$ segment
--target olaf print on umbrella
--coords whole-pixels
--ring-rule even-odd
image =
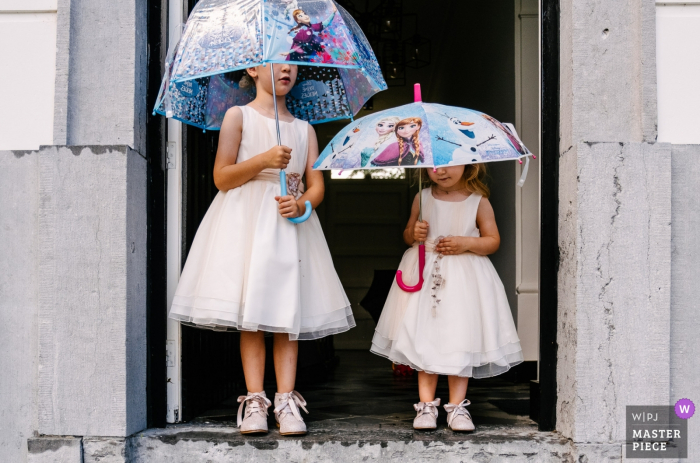
[[[452,132],[457,136],[460,144],[452,153],[452,160],[450,164],[464,164],[474,162],[479,162],[482,160],[476,149],[473,145],[475,137],[474,132],[468,128],[473,126],[475,122],[462,121],[454,117],[449,117],[447,124]]]

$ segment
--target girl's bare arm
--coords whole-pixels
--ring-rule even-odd
[[[227,111],[222,123],[213,173],[214,182],[218,190],[226,191],[240,186],[247,182],[266,168],[285,168],[291,158],[291,149],[284,146],[276,146],[267,151],[240,163],[236,163],[242,135],[243,114],[240,108],[234,107]]]
[[[452,255],[470,252],[480,255],[490,255],[497,251],[500,245],[500,238],[495,219],[494,211],[488,199],[482,197],[477,211],[476,222],[480,232],[481,237],[448,237],[441,240],[436,247],[436,251],[446,255]]]
[[[418,222],[420,209],[418,193],[414,198],[409,219],[403,234],[404,242],[411,247],[416,241],[426,241],[429,226],[426,221]]]

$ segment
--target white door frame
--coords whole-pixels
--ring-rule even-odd
[[[167,122],[167,130],[168,134],[166,164],[167,182],[167,235],[166,240],[167,258],[167,308],[170,309],[181,272],[182,222],[182,123],[171,118]],[[167,318],[166,354],[167,400],[166,422],[175,423],[182,420],[181,354],[181,322]],[[185,15],[185,0],[169,0],[168,9],[168,40],[170,48],[176,45],[181,32],[181,25],[184,21]]]
[[[529,175],[522,188],[516,188],[516,269],[517,327],[525,361],[539,361],[539,283],[540,213],[540,161],[532,159],[529,169]],[[540,9],[539,0],[515,0],[515,35],[516,129],[526,146],[539,158],[541,138],[541,110],[540,106],[541,96],[541,39]],[[524,164],[515,163],[516,178],[520,177]]]

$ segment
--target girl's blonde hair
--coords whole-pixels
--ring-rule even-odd
[[[419,136],[420,130],[422,127],[422,119],[417,117],[409,117],[398,122],[396,125],[394,130],[398,141],[399,149],[399,155],[401,159],[405,143],[403,138],[398,133],[399,128],[404,126],[410,124],[414,123],[418,125],[418,129],[413,133],[412,140],[414,146],[416,150],[416,164],[420,156],[421,146]]]
[[[480,163],[466,165],[461,179],[465,188],[471,192],[475,192],[488,199],[490,195],[490,188],[486,185],[487,169],[486,164],[481,163]],[[419,173],[423,185],[431,186],[435,184],[430,178],[428,174],[428,169],[432,169],[432,167],[419,169]]]
[[[392,132],[388,132],[388,133],[384,135],[380,135],[374,146],[374,150],[376,151],[388,138],[392,136]],[[396,125],[401,119],[397,116],[389,116],[382,119],[377,122],[377,125],[382,122],[387,122],[394,123],[396,129]]]

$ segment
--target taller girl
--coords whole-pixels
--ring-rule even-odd
[[[263,389],[265,358],[264,332],[274,333],[273,352],[277,385],[274,413],[282,435],[305,434],[307,429],[298,409],[307,405],[300,394],[294,391],[298,349],[297,340],[315,339],[346,331],[355,325],[350,305],[337,275],[316,212],[305,222],[295,225],[286,219],[303,215],[307,199],[316,208],[324,198],[323,174],[311,169],[319,154],[315,131],[308,123],[294,118],[285,107],[285,95],[294,87],[298,66],[289,64],[274,64],[276,81],[272,89],[269,65],[247,69],[245,78],[255,81],[257,96],[249,105],[228,109],[222,124],[213,175],[219,191],[201,223],[195,237],[178,285],[169,316],[182,322],[216,330],[237,329],[241,331],[240,347],[248,395],[239,397],[238,425],[243,433],[267,432],[267,410],[271,403]],[[280,197],[279,169],[286,169],[291,195]],[[277,146],[273,99],[277,98],[282,146]],[[302,175],[306,176],[307,190],[299,181]]]
[[[500,239],[492,207],[488,200],[489,190],[483,182],[486,167],[482,164],[421,170],[420,175],[428,174],[432,187],[422,190],[423,221],[419,221],[419,202],[417,196],[404,234],[405,243],[414,246],[406,252],[400,265],[405,282],[418,280],[418,242],[425,242],[426,254],[425,281],[420,291],[411,293],[402,291],[395,282],[388,296],[372,342],[372,352],[387,357],[396,363],[408,365],[418,370],[419,403],[414,405],[417,415],[413,423],[415,429],[435,429],[440,399],[435,397],[438,375],[448,375],[449,401],[444,407],[448,414],[448,426],[455,431],[472,431],[474,426],[466,406],[470,403],[466,398],[469,377],[482,378],[501,374],[524,359],[503,285],[487,255],[494,253],[499,247]]]

